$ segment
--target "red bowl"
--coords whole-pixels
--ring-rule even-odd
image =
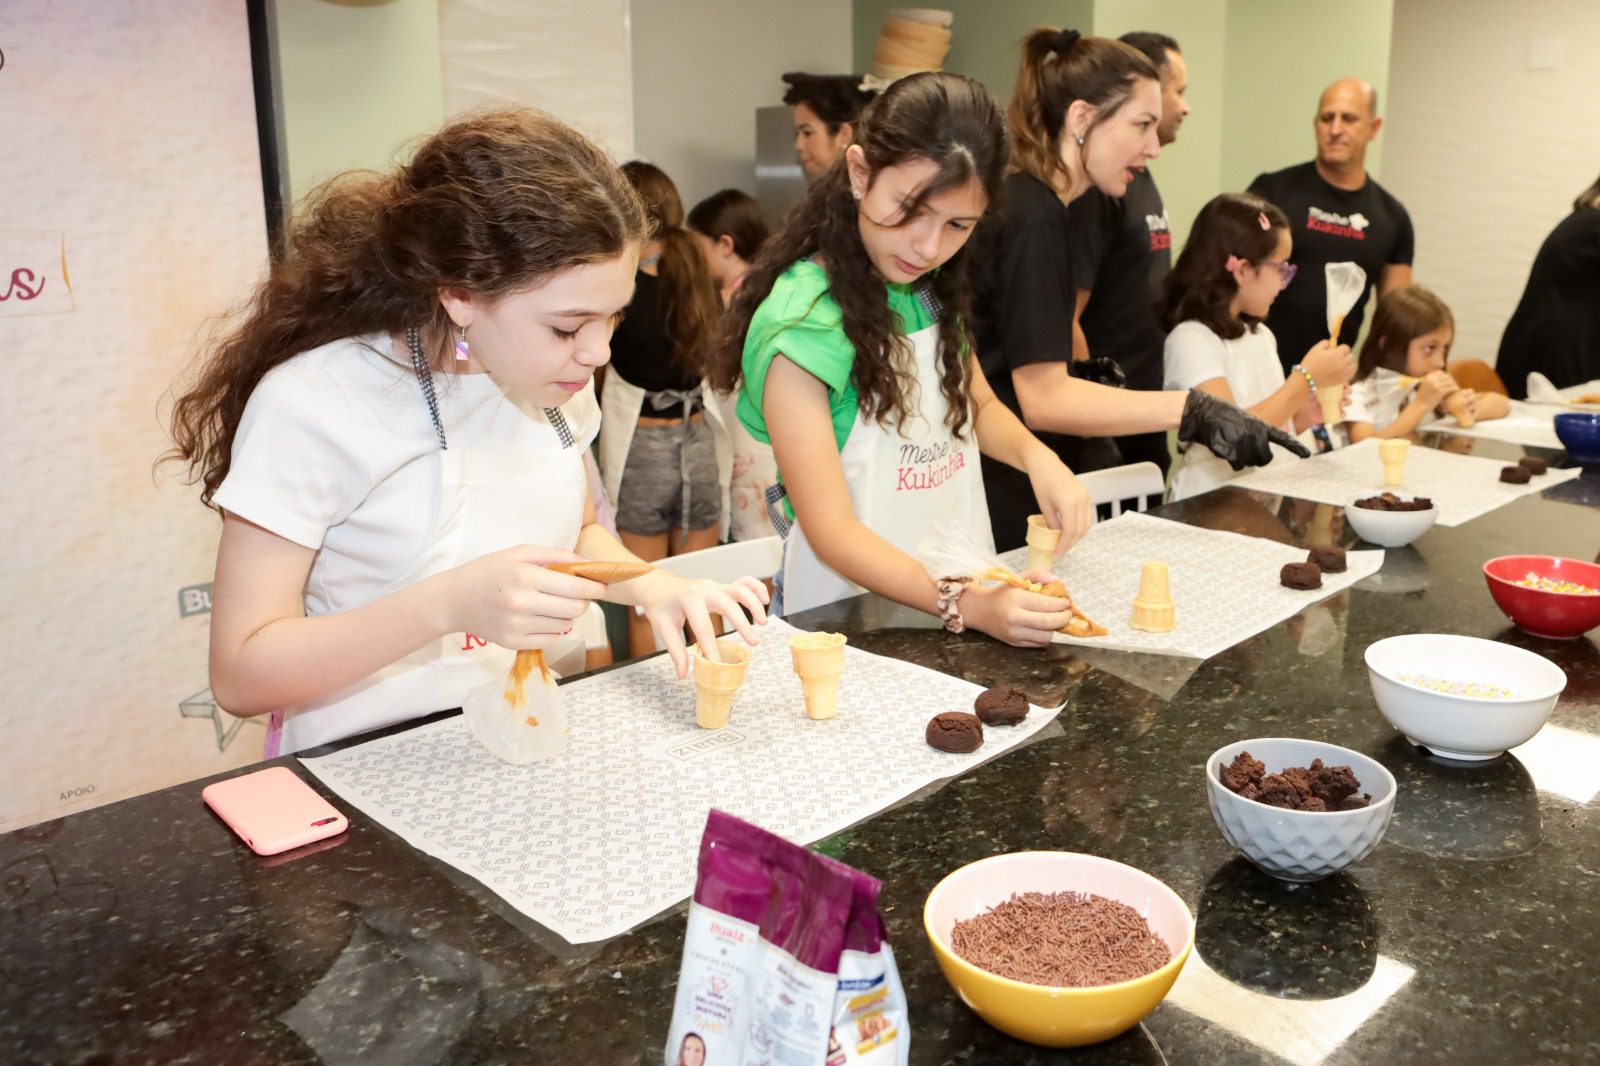
[[[1562,593],[1545,591],[1515,584],[1530,574],[1600,589],[1600,565],[1562,557],[1525,555],[1495,557],[1484,564],[1483,571],[1491,594],[1498,607],[1520,628],[1532,635],[1557,639],[1574,639],[1600,624],[1600,594]]]

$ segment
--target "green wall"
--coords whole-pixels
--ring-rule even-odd
[[[443,110],[437,2],[433,0],[344,4],[295,0],[275,3],[287,172],[294,201],[321,182],[350,168],[388,169],[414,138],[430,132],[443,122]]]
[[[1049,4],[1040,0],[945,0],[932,6],[954,13],[952,48],[944,63],[944,69],[976,78],[988,87],[1004,107],[1013,84],[1020,57],[1019,41],[1031,30],[1041,25],[1074,27],[1086,33],[1091,31],[1095,5],[1094,0],[1058,0]],[[853,48],[855,72],[870,72],[875,44],[888,11],[906,6],[902,0],[856,0],[854,7]]]
[[[1222,188],[1242,191],[1257,174],[1315,158],[1315,141],[1312,122],[1322,88],[1343,76],[1356,76],[1371,81],[1380,94],[1380,110],[1386,102],[1394,0],[1329,0],[1313,5],[1267,0],[1228,0],[1226,40],[1227,73],[1224,106]],[[1367,166],[1375,176],[1381,172],[1382,135],[1369,148]]]

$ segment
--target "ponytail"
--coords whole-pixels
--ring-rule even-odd
[[[1095,109],[1095,116],[1082,133],[1084,139],[1130,97],[1135,80],[1142,78],[1159,81],[1158,73],[1147,57],[1127,44],[1104,37],[1084,37],[1075,30],[1041,27],[1031,32],[1022,42],[1022,56],[1007,112],[1012,144],[1012,168],[1032,175],[1055,189],[1071,183],[1072,173],[1060,149],[1069,107],[1081,99]]]

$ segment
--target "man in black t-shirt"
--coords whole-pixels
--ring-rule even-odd
[[[1073,260],[1078,318],[1074,350],[1075,360],[1108,358],[1122,369],[1129,389],[1154,390],[1162,388],[1164,335],[1155,310],[1164,280],[1171,268],[1171,239],[1165,207],[1152,175],[1139,169],[1122,199],[1108,197],[1093,187],[1069,206],[1069,220],[1074,233]],[[1191,108],[1186,100],[1187,70],[1176,40],[1164,34],[1141,32],[1123,35],[1119,40],[1148,55],[1160,75],[1163,113],[1157,131],[1162,148],[1172,143]],[[1165,474],[1171,460],[1165,433],[1148,433],[1116,438],[1123,462],[1155,461]]]
[[[1317,141],[1316,160],[1255,178],[1249,190],[1278,206],[1288,216],[1293,244],[1292,259],[1299,269],[1294,282],[1276,298],[1268,317],[1285,371],[1301,361],[1308,349],[1329,336],[1324,268],[1330,262],[1353,261],[1363,266],[1370,284],[1343,322],[1338,342],[1354,346],[1373,284],[1381,295],[1411,283],[1415,233],[1405,207],[1365,172],[1366,148],[1381,128],[1375,89],[1365,82],[1349,77],[1331,84],[1322,95],[1314,122]]]

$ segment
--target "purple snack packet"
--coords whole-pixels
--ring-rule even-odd
[[[821,1064],[826,1062],[841,960],[857,891],[853,870],[723,812],[712,810],[702,839],[696,889],[690,906],[682,966],[664,1060],[670,1066],[698,1062],[729,1064],[774,1061]]]

